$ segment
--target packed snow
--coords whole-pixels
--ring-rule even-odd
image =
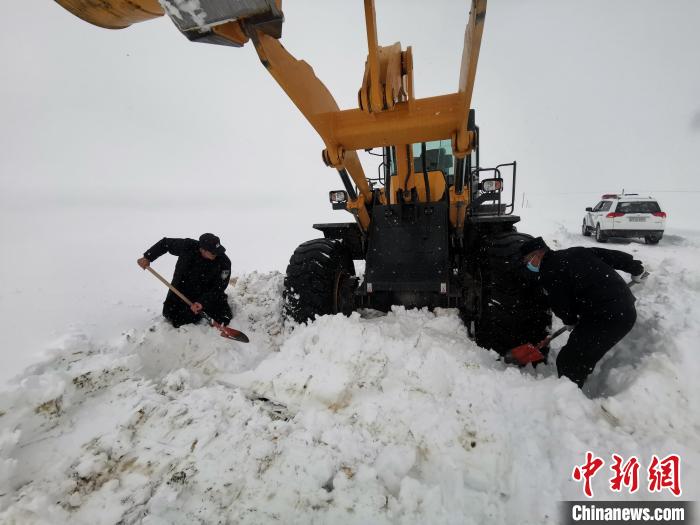
[[[206,13],[202,8],[199,0],[159,0],[160,4],[169,16],[176,18],[180,20],[184,20],[183,13],[189,16],[198,27],[203,27],[206,22]]]
[[[245,345],[224,339],[208,326],[169,327],[156,313],[157,303],[148,315],[138,304],[121,304],[122,316],[151,315],[140,327],[109,335],[74,330],[53,344],[48,356],[16,377],[0,395],[0,523],[170,524],[211,523],[557,523],[558,501],[583,499],[581,486],[570,475],[589,450],[608,460],[612,453],[646,459],[673,453],[681,455],[683,500],[700,491],[700,399],[698,349],[700,231],[670,231],[657,247],[633,241],[610,242],[607,247],[625,250],[644,261],[652,276],[635,290],[639,318],[632,332],[605,357],[582,392],[567,379],[558,379],[553,361],[536,369],[508,366],[470,341],[455,309],[407,310],[398,306],[385,315],[368,309],[349,316],[323,316],[306,325],[293,326],[283,321],[281,296],[283,275],[277,271],[239,274],[228,291],[235,317],[231,325],[246,332],[252,341]],[[525,219],[522,231],[541,232],[552,248],[596,244],[567,224],[538,215]],[[596,499],[670,499],[669,493],[610,493],[606,473],[592,480]],[[553,343],[554,354],[565,342],[564,336]]]

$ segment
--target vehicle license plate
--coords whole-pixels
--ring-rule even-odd
[[[631,217],[629,218],[630,222],[642,222],[646,221],[646,217]]]

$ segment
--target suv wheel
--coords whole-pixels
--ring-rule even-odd
[[[647,244],[649,244],[654,245],[659,243],[661,237],[654,235],[644,236],[645,242]]]
[[[582,235],[585,236],[589,236],[592,234],[586,225],[585,218],[582,225]]]
[[[607,242],[607,237],[603,233],[600,228],[600,224],[596,225],[595,233],[595,237],[596,241],[602,243]]]

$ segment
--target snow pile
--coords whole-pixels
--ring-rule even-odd
[[[0,521],[4,523],[272,523],[556,523],[558,500],[582,499],[581,486],[570,479],[573,466],[582,463],[587,449],[608,460],[614,451],[624,457],[681,454],[684,495],[700,491],[698,430],[700,422],[697,352],[700,279],[698,269],[700,237],[669,235],[656,248],[633,243],[616,247],[637,252],[653,275],[637,290],[639,319],[631,334],[601,363],[583,394],[569,380],[557,378],[553,363],[535,369],[507,367],[493,354],[472,344],[455,310],[393,310],[385,315],[370,311],[320,318],[307,326],[285,327],[281,315],[282,277],[279,273],[241,275],[229,292],[235,315],[232,325],[250,334],[251,344],[231,343],[203,325],[173,329],[160,320],[144,331],[130,331],[108,344],[84,335],[66,337],[48,360],[27,370],[12,389],[0,394]],[[546,240],[554,246],[590,243],[562,228]],[[609,492],[606,473],[592,481],[599,499],[641,498]],[[565,342],[557,339],[554,352]]]

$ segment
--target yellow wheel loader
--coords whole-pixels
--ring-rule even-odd
[[[56,0],[59,4],[87,22],[115,30],[165,14],[190,41],[241,47],[251,42],[261,62],[323,140],[322,160],[338,173],[344,189],[330,192],[331,207],[351,213],[352,222],[313,225],[324,237],[302,243],[293,253],[286,272],[284,298],[287,316],[301,323],[320,314],[348,313],[359,308],[389,309],[392,305],[459,308],[469,330],[479,345],[502,353],[525,342],[543,339],[552,318],[541,293],[526,279],[517,249],[529,236],[516,231],[514,224],[520,219],[512,214],[517,163],[513,162],[486,169],[479,165],[479,131],[470,105],[486,10],[486,0],[472,0],[467,20],[459,81],[455,93],[419,99],[414,95],[412,49],[397,43],[387,46],[378,45],[374,0],[364,0],[368,55],[355,109],[340,110],[333,96],[306,62],[296,59],[280,43],[284,18],[280,0]],[[366,177],[357,152],[365,150],[381,157],[378,177]],[[358,260],[365,260],[364,279],[356,277],[354,264]]]

